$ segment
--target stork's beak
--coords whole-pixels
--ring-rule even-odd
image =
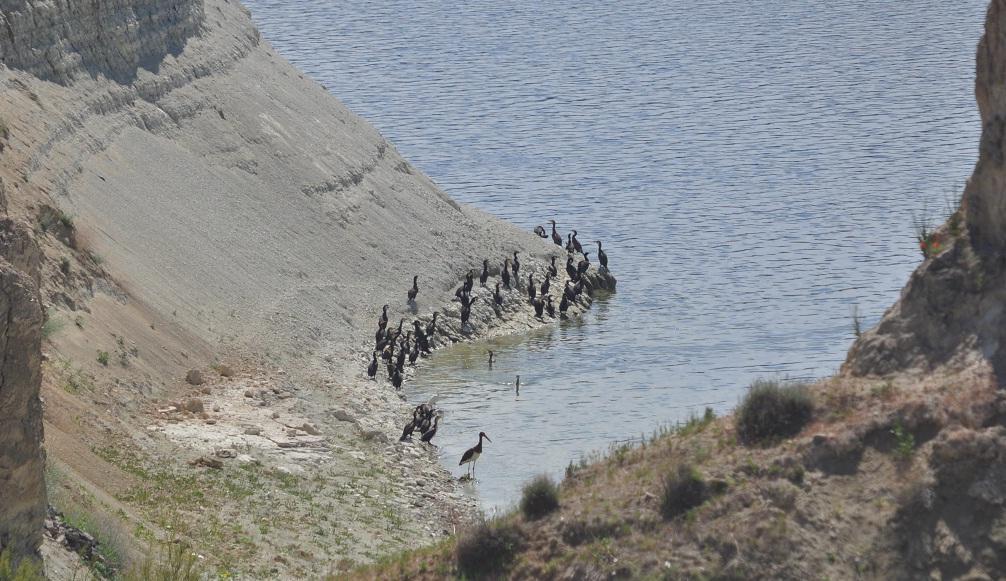
[[[491,442],[493,441],[486,435],[485,437],[486,439],[487,440]]]

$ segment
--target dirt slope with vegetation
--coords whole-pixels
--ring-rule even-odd
[[[526,272],[544,272],[544,259],[559,252],[553,244],[453,200],[403,158],[376,130],[275,53],[257,32],[245,8],[232,0],[117,0],[96,3],[0,0],[0,174],[11,219],[23,222],[39,250],[37,283],[44,312],[41,364],[49,497],[66,521],[99,541],[87,568],[106,576],[146,556],[150,546],[172,538],[192,547],[206,571],[259,578],[317,576],[441,538],[466,519],[473,502],[424,446],[396,442],[410,411],[388,382],[363,378],[381,305],[389,302],[392,324],[442,311],[437,345],[541,326],[515,289],[499,318],[490,310],[489,291],[477,288],[471,327],[460,330],[454,292],[466,272],[489,257],[494,283],[504,258],[519,250]],[[41,527],[40,498],[27,483],[22,498]],[[422,289],[414,306],[404,300],[414,273]],[[40,401],[29,394],[16,405],[19,414]],[[80,563],[58,563],[49,570],[70,571]]]
[[[708,414],[635,446],[616,448],[594,462],[570,467],[561,484],[528,483],[519,511],[466,529],[453,539],[352,572],[350,578],[440,579],[445,577],[539,579],[999,579],[1006,570],[1006,414],[1006,361],[1002,320],[1006,302],[1006,0],[992,0],[977,56],[976,93],[983,124],[979,160],[958,208],[941,226],[919,230],[923,261],[882,321],[855,341],[838,376],[808,386],[756,383],[733,415],[721,419]]]

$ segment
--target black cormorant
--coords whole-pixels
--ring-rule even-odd
[[[418,284],[418,275],[414,276],[413,285],[411,289],[409,290],[407,295],[409,303],[414,303],[419,291]]]

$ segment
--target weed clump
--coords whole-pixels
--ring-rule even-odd
[[[758,380],[752,386],[736,411],[736,427],[739,439],[743,443],[749,444],[775,438],[795,436],[813,417],[813,403],[804,385],[800,384],[783,385],[775,381]]]
[[[107,367],[110,359],[110,355],[108,351],[98,350],[97,354],[97,358],[98,363],[102,365]]]
[[[540,518],[559,508],[558,487],[548,475],[539,475],[534,478],[523,487],[522,498],[520,504],[520,509],[524,516],[531,520]]]
[[[162,548],[160,558],[156,559],[148,556],[146,560],[125,574],[122,578],[126,581],[198,581],[204,578],[204,573],[197,557],[188,545],[178,542],[169,542]]]
[[[456,545],[455,556],[460,574],[470,578],[480,578],[493,577],[507,568],[512,562],[522,542],[521,533],[515,524],[498,520],[490,521],[482,520],[460,535]]]
[[[5,549],[0,552],[0,579],[15,581],[44,581],[45,577],[39,564],[34,560],[28,557],[15,561],[12,551],[8,549]]]
[[[660,509],[662,516],[666,519],[671,519],[701,505],[709,497],[709,488],[698,472],[692,465],[682,464],[673,472],[665,478],[662,492]]]

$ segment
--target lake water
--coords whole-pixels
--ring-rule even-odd
[[[554,216],[563,232],[577,227],[581,240],[602,239],[620,288],[581,320],[495,343],[499,363],[491,373],[485,365],[485,345],[464,346],[436,355],[407,390],[413,402],[437,393],[447,414],[437,439],[445,464],[460,476],[457,460],[484,429],[491,437],[479,466],[478,491],[486,508],[508,506],[518,497],[520,484],[536,472],[561,473],[568,462],[711,406],[721,413],[734,406],[751,380],[760,377],[816,378],[836,371],[851,341],[851,309],[857,304],[868,326],[876,322],[920,260],[913,220],[941,216],[974,167],[980,126],[973,98],[974,52],[984,23],[984,0],[899,2],[774,0],[621,1],[404,2],[246,0],[266,38],[284,55],[378,127],[405,155],[453,196],[530,229]],[[519,372],[523,386],[519,401],[509,385]]]

